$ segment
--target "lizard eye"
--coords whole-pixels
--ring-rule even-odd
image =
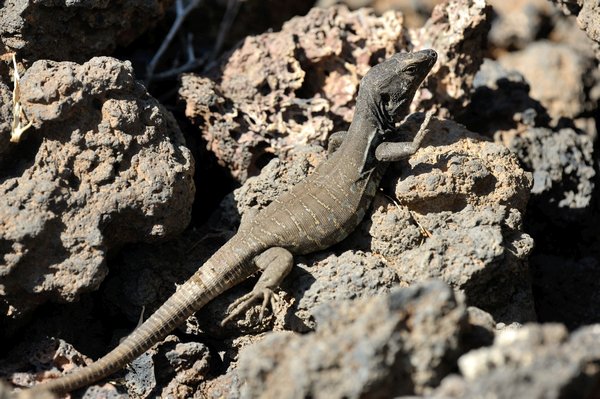
[[[405,72],[409,74],[415,74],[417,71],[417,66],[413,64],[414,65],[410,65],[405,68],[404,71]]]

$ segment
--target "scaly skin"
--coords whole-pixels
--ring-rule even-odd
[[[293,263],[292,254],[304,254],[327,248],[348,236],[363,218],[372,200],[389,161],[406,158],[417,150],[425,133],[425,122],[412,143],[395,143],[385,142],[386,135],[392,131],[394,117],[404,117],[418,87],[434,65],[438,55],[432,50],[424,50],[420,52],[397,54],[371,69],[361,81],[354,118],[338,149],[309,176],[263,209],[220,249],[153,314],[112,351],[91,365],[59,378],[36,386],[30,390],[31,395],[46,389],[60,394],[88,385],[112,374],[146,351],[208,302],[261,269],[265,270],[254,290],[235,305],[236,310],[228,318],[239,313],[255,301],[263,297],[263,309],[272,290],[289,271]]]

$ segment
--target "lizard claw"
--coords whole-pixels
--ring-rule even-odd
[[[222,327],[234,318],[252,306],[256,302],[262,298],[262,303],[259,315],[259,322],[262,322],[265,310],[270,302],[272,307],[274,307],[274,292],[268,288],[264,288],[260,290],[255,290],[239,298],[230,305],[228,311],[229,315],[221,322]]]

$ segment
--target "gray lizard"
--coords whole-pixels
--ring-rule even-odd
[[[371,68],[361,81],[354,116],[348,131],[334,134],[330,141],[330,149],[333,153],[310,175],[248,220],[244,220],[237,233],[226,243],[153,314],[109,353],[91,365],[30,389],[30,393],[45,390],[62,393],[88,385],[117,371],[162,339],[187,318],[217,296],[262,269],[262,274],[252,291],[232,304],[230,315],[224,322],[243,311],[257,301],[262,301],[261,315],[272,296],[272,292],[293,267],[293,254],[305,254],[324,249],[345,239],[364,217],[389,162],[404,159],[415,153],[425,135],[430,112],[412,142],[392,142],[387,140],[394,129],[395,120],[406,116],[416,91],[437,60],[437,54],[433,49],[409,53],[399,53]]]

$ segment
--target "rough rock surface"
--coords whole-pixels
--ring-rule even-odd
[[[505,49],[521,49],[533,42],[548,28],[549,21],[557,11],[548,0],[514,0],[510,1],[500,0],[490,0],[489,3],[492,7],[494,11],[494,16],[488,40],[493,45],[498,48]]]
[[[455,118],[463,123],[471,130],[493,138],[498,131],[521,130],[534,125],[543,126],[548,124],[550,117],[542,104],[530,96],[530,86],[524,76],[515,70],[506,70],[499,62],[486,58],[477,73],[473,82],[472,103]]]
[[[424,24],[431,14],[432,9],[443,0],[424,0],[416,2],[412,0],[317,0],[315,6],[324,8],[333,6],[335,4],[344,4],[353,10],[365,7],[370,7],[374,9],[376,13],[381,14],[391,9],[399,11],[405,16],[407,25],[412,28],[420,27]]]
[[[0,363],[0,371],[3,376],[8,376],[8,381],[17,386],[24,387],[32,385],[34,381],[43,381],[47,379],[55,378],[63,372],[69,372],[78,367],[81,367],[91,363],[91,359],[78,352],[74,347],[63,340],[50,338],[45,338],[35,342],[28,341],[23,343],[12,349],[6,357]],[[15,372],[13,373],[7,372],[16,363],[20,369],[31,363],[37,368],[45,371],[35,374]]]
[[[411,33],[404,27],[402,14],[390,11],[379,17],[366,8],[351,12],[346,8],[312,9],[307,16],[294,18],[285,24],[281,31],[248,38],[215,70],[207,77],[184,75],[179,93],[186,103],[186,116],[197,125],[209,147],[239,182],[255,174],[274,156],[286,159],[290,149],[308,143],[323,144],[332,132],[346,129],[351,119],[359,81],[370,67],[393,53],[410,49],[433,48],[438,52],[440,61],[417,96],[423,102],[435,96],[437,101],[450,108],[465,104],[469,96],[469,79],[474,76],[482,60],[481,45],[486,36],[488,8],[483,1],[460,0],[437,7],[433,19],[422,30]]]
[[[462,356],[458,362],[462,376],[448,376],[432,396],[443,398],[476,398],[487,397],[491,394],[497,399],[522,398],[595,398],[600,397],[600,325],[584,327],[569,335],[562,325],[527,325],[520,329],[512,329],[501,331],[497,337],[493,346],[472,351]]]
[[[189,277],[237,228],[241,217],[252,208],[261,208],[267,205],[280,194],[308,175],[324,157],[325,153],[321,147],[311,146],[295,149],[291,154],[291,160],[287,162],[273,160],[263,170],[259,176],[248,179],[244,185],[224,200],[216,218],[208,222],[209,228],[190,232],[173,244],[161,246],[142,246],[132,249],[122,256],[122,261],[107,283],[106,297],[114,306],[127,314],[132,321],[136,321],[143,306],[149,311],[161,305],[171,292],[174,283],[180,283]],[[333,300],[341,300],[365,297],[388,291],[398,280],[394,271],[387,266],[382,258],[370,253],[345,251],[338,254],[328,251],[314,256],[298,258],[297,267],[286,280],[283,286],[282,297],[274,315],[267,314],[263,323],[257,323],[258,308],[253,309],[237,322],[236,331],[257,333],[271,329],[289,329],[297,331],[305,331],[314,327],[312,312],[317,305]],[[251,289],[256,280],[252,280],[217,298],[197,315],[199,328],[216,336],[226,336],[232,333],[229,325],[224,329],[214,321],[224,319],[227,306],[238,297]]]
[[[530,85],[521,74],[503,67],[499,62],[486,60],[476,78],[473,105],[465,112],[466,118],[462,120],[471,128],[492,137],[513,151],[525,167],[533,172],[534,182],[532,193],[536,200],[541,194],[549,198],[540,198],[538,207],[551,210],[548,214],[555,213],[556,207],[583,208],[590,203],[595,186],[595,171],[593,165],[593,134],[586,134],[571,127],[558,128],[550,126],[550,119],[543,104],[532,98],[529,94]],[[573,105],[557,97],[556,108],[566,110],[569,106],[583,112],[584,104],[571,98]],[[559,48],[559,52],[565,49],[560,45],[544,43],[539,46],[546,48]],[[548,87],[552,85],[551,81],[543,79],[544,84]],[[580,99],[583,95],[581,91],[576,97]],[[541,79],[535,79],[534,84],[539,83]]]
[[[591,0],[550,0],[559,6],[566,15],[573,15],[577,17],[577,22],[580,28],[585,31],[589,38],[596,42],[595,43],[596,56],[600,61],[600,21],[598,18],[600,11],[600,6],[597,1]]]
[[[438,60],[428,78],[422,86],[428,90],[421,90],[421,96],[417,96],[415,104],[427,108],[434,104],[447,110],[442,115],[451,115],[470,103],[472,82],[483,60],[486,43],[486,38],[490,28],[491,7],[483,0],[456,0],[441,3],[434,8],[429,19],[422,28],[410,32],[410,40],[415,49],[432,48],[438,52]]]
[[[531,193],[535,195],[544,195],[548,198],[543,202],[546,206],[545,212],[551,214],[559,208],[581,209],[587,207],[590,203],[595,185],[595,175],[593,155],[593,143],[590,137],[571,128],[564,128],[554,132],[548,128],[541,128],[532,127],[524,131],[517,132],[513,130],[499,133],[497,137],[511,150],[516,154],[527,169],[533,171],[534,182]],[[541,200],[537,205],[542,205]]]
[[[600,319],[597,307],[600,277],[598,235],[597,154],[593,152],[594,129],[582,135],[580,121],[549,117],[541,98],[530,94],[540,83],[515,71],[508,71],[495,61],[486,61],[478,74],[490,15],[485,2],[454,0],[439,7],[425,29],[411,32],[397,12],[378,17],[370,11],[319,10],[290,22],[282,32],[248,38],[204,78],[184,76],[182,92],[191,117],[221,161],[244,185],[225,200],[207,225],[190,229],[171,244],[135,244],[111,260],[111,275],[99,295],[82,297],[96,304],[105,320],[92,319],[89,310],[61,318],[46,315],[45,310],[80,306],[43,306],[32,320],[39,330],[33,335],[59,336],[93,358],[105,353],[124,332],[109,338],[124,315],[134,322],[153,310],[230,236],[249,209],[262,206],[309,173],[326,155],[321,146],[332,131],[348,126],[358,81],[366,69],[393,51],[434,46],[442,60],[412,107],[442,106],[424,146],[411,160],[390,168],[369,216],[348,240],[322,253],[296,258],[296,267],[285,281],[272,311],[258,324],[258,305],[224,327],[219,326],[229,304],[254,286],[256,276],[216,299],[172,336],[135,362],[130,370],[109,378],[118,388],[102,383],[89,388],[85,396],[129,397],[152,396],[232,398],[299,386],[306,390],[332,387],[356,393],[373,392],[391,396],[386,383],[394,371],[407,372],[396,386],[401,393],[458,397],[537,397],[549,392],[568,397],[595,396],[587,387],[596,382],[598,360],[581,357],[583,346],[593,359],[599,338],[591,326],[569,337],[565,331],[519,325],[534,317],[527,263],[533,240],[522,231],[535,235],[537,253],[530,258],[537,312],[541,320],[559,319],[572,329]],[[442,315],[448,308],[436,304],[429,313],[414,305],[393,310],[377,301],[399,295],[392,286],[415,284],[434,275],[460,292],[461,323],[445,324]],[[525,7],[523,13],[532,26],[519,26],[520,14],[503,19],[506,49],[488,37],[491,58],[542,37],[557,41],[555,17]],[[577,107],[588,123],[597,107],[589,74],[581,73],[583,95],[560,107]],[[347,362],[348,348],[371,349],[385,340],[397,345],[387,352],[404,356],[395,369],[375,352],[362,352]],[[77,342],[77,331],[96,332],[102,328],[75,329],[71,321],[102,324],[103,338],[84,336],[97,347],[92,351]],[[497,330],[519,335],[464,358],[457,366],[456,357],[482,345],[490,346]],[[409,321],[380,341],[371,338],[399,315],[409,315]],[[568,71],[579,74],[591,53],[581,49],[590,43],[573,39],[567,43],[585,60]],[[69,327],[70,337],[46,329],[48,319]],[[12,159],[33,159],[32,153],[5,146]],[[24,144],[40,146],[41,138],[33,129],[26,134]],[[514,155],[470,131],[481,133],[513,149]],[[413,137],[418,117],[408,120],[405,137]],[[448,298],[448,288],[443,287],[428,298]],[[524,221],[525,206],[532,180],[534,189]],[[34,372],[21,375],[23,382],[41,376]],[[439,343],[448,331],[459,339]],[[533,179],[519,167],[517,159],[533,172]],[[587,331],[574,347],[569,343],[582,331]],[[446,119],[452,117],[467,125],[467,130]],[[438,321],[419,324],[428,313]],[[39,370],[20,362],[19,371]],[[316,370],[298,360],[310,358]],[[361,375],[375,384],[360,384]],[[0,115],[10,115],[10,107],[2,108]],[[547,68],[559,68],[549,58]],[[448,348],[456,349],[440,362]],[[425,333],[411,328],[426,325]]]
[[[271,398],[311,397],[316,398],[346,397],[351,398],[365,397],[382,398],[404,394],[421,393],[438,384],[441,378],[452,369],[460,348],[460,335],[466,325],[466,310],[463,304],[455,298],[451,290],[439,282],[431,282],[417,286],[394,290],[389,294],[352,302],[332,302],[321,307],[316,323],[316,332],[302,336],[288,333],[270,333],[260,343],[247,348],[241,353],[237,372],[242,383],[240,398],[264,397]]]
[[[106,259],[108,252],[128,242],[155,241],[181,232],[187,225],[194,193],[192,159],[173,117],[135,81],[130,65],[111,58],[95,58],[82,65],[66,62],[38,61],[22,76],[21,99],[26,115],[35,123],[19,143],[13,144],[3,164],[0,196],[4,199],[0,205],[0,290],[3,316],[16,317],[46,300],[73,301],[81,293],[97,288],[107,274]]]
[[[540,101],[554,119],[565,118],[573,118],[593,108],[596,104],[590,103],[586,80],[591,77],[595,64],[584,55],[567,45],[554,43],[546,41],[538,41],[517,52],[507,53],[498,59],[502,66],[508,70],[515,69],[522,73],[531,86],[530,96]]]
[[[375,204],[369,230],[371,250],[382,255],[397,272],[401,282],[409,284],[429,278],[440,278],[455,288],[465,292],[468,303],[488,311],[499,321],[525,321],[534,319],[533,302],[530,291],[526,259],[533,246],[532,239],[522,231],[522,215],[528,200],[531,176],[519,167],[516,157],[500,146],[486,141],[449,120],[430,124],[431,134],[426,138],[425,147],[409,159],[408,166],[391,178],[395,199],[383,199]]]
[[[10,143],[12,119],[13,117],[12,106],[12,90],[10,88],[0,81],[0,167],[3,167],[5,156],[10,150],[11,145]]]
[[[525,168],[533,172],[534,181],[531,198],[524,223],[527,231],[535,238],[536,246],[530,258],[531,272],[537,313],[541,321],[562,321],[571,329],[586,324],[600,322],[600,312],[593,306],[586,305],[595,301],[600,290],[600,254],[597,250],[599,233],[597,184],[596,159],[593,142],[596,135],[594,126],[586,132],[574,128],[572,120],[564,119],[558,127],[552,125],[543,105],[529,96],[529,85],[523,76],[515,71],[508,71],[494,61],[486,61],[476,79],[472,104],[460,118],[472,129],[484,133],[512,150]],[[581,108],[583,103],[579,102],[575,106]],[[553,45],[563,49],[563,45]]]
[[[231,302],[250,290],[256,280],[252,279],[213,301],[187,325],[187,332],[204,333],[224,339],[240,333],[253,334],[254,338],[230,341],[231,346],[238,349],[260,339],[259,333],[270,330],[280,330],[304,332],[314,329],[318,307],[329,302],[364,298],[388,292],[398,282],[415,283],[433,276],[444,279],[467,294],[467,301],[490,311],[500,320],[508,322],[530,320],[534,317],[525,259],[533,243],[521,230],[521,212],[527,201],[531,177],[522,171],[509,151],[480,137],[449,121],[434,122],[425,146],[415,156],[415,161],[402,165],[401,171],[390,170],[388,180],[398,179],[396,192],[400,205],[393,204],[384,196],[378,197],[372,215],[349,240],[323,253],[298,258],[296,267],[284,283],[273,314],[268,313],[262,323],[257,323],[258,305],[244,316],[224,328],[218,326]],[[264,207],[278,195],[308,174],[325,156],[324,151],[314,146],[299,148],[291,152],[290,161],[271,160],[259,176],[248,179],[244,185],[225,200],[215,218],[209,222],[210,229],[190,232],[173,246],[141,247],[125,256],[107,286],[107,297],[136,321],[143,305],[149,312],[163,302],[172,290],[173,283],[183,281],[230,235],[246,212],[255,207]],[[448,252],[451,243],[462,249]],[[227,350],[227,357],[235,358],[235,351]],[[210,385],[219,390],[224,387],[216,382]],[[490,290],[491,281],[503,283],[494,284],[497,290]],[[485,335],[473,341],[486,341]],[[430,260],[423,265],[423,256]]]
[[[5,51],[17,52],[19,58],[31,62],[41,59],[50,59],[58,61],[72,61],[83,62],[94,56],[108,55],[118,46],[127,45],[162,17],[173,0],[152,0],[143,2],[127,0],[110,1],[94,0],[50,0],[32,1],[8,0],[3,4],[0,16],[0,38]]]
[[[207,347],[201,343],[193,342],[182,343],[176,336],[169,335],[165,340],[151,349],[132,363],[124,377],[128,395],[135,397],[190,398],[193,394],[197,385],[201,382],[209,367],[210,356]]]

